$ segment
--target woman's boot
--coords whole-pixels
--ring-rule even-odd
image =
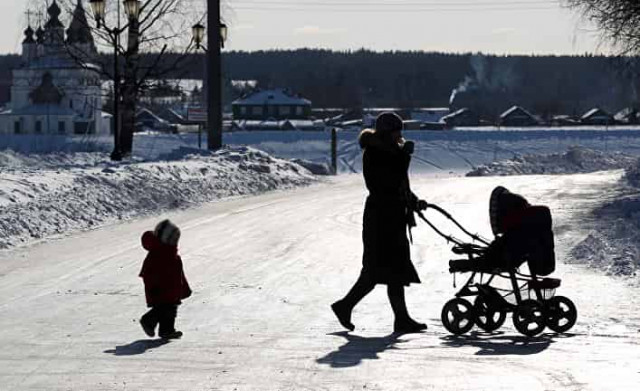
[[[427,329],[426,324],[417,322],[410,317],[407,311],[404,290],[404,286],[400,285],[388,285],[388,295],[391,306],[395,316],[394,327],[394,333],[416,333]]]
[[[338,319],[341,325],[351,331],[355,330],[355,326],[351,323],[351,314],[354,307],[369,293],[374,289],[375,285],[365,274],[361,274],[359,278],[349,292],[343,299],[336,302],[331,305],[332,310]]]

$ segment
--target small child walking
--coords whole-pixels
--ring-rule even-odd
[[[178,254],[178,243],[180,236],[180,229],[169,220],[163,220],[156,226],[154,231],[148,231],[143,234],[141,239],[143,248],[148,251],[139,275],[144,281],[147,306],[151,308],[139,321],[145,333],[151,337],[155,336],[155,328],[159,324],[158,335],[164,339],[173,339],[182,337],[182,332],[175,329],[175,321],[177,314],[177,309],[182,300],[190,296],[192,292],[186,279],[181,258]]]

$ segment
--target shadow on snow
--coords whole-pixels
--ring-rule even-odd
[[[405,342],[399,339],[401,335],[396,333],[381,337],[364,337],[353,335],[344,331],[327,334],[346,338],[347,342],[336,350],[316,360],[317,363],[329,365],[334,368],[344,368],[356,366],[366,359],[374,360],[379,358],[378,354],[390,349],[395,349],[395,344]]]
[[[529,355],[541,353],[559,338],[571,338],[576,334],[564,334],[546,333],[536,337],[529,337],[518,335],[506,335],[502,332],[487,333],[473,332],[468,335],[458,336],[448,335],[440,338],[444,346],[453,348],[470,347],[475,347],[479,348],[475,355]],[[334,368],[345,368],[357,366],[367,359],[372,360],[379,359],[379,354],[387,350],[396,349],[396,344],[406,342],[399,338],[403,335],[395,333],[382,337],[361,337],[345,331],[327,334],[345,338],[348,342],[315,361],[320,364],[329,365]]]
[[[502,332],[487,333],[473,332],[469,335],[456,336],[450,335],[441,338],[444,346],[457,348],[467,346],[480,348],[475,355],[529,355],[541,353],[545,350],[553,343],[555,338],[569,338],[575,336],[572,334],[545,334],[535,337],[529,337],[518,335],[506,335]]]
[[[126,345],[116,346],[115,349],[109,349],[104,351],[104,353],[111,354],[118,356],[127,356],[143,354],[148,350],[164,345],[170,342],[169,340],[161,339],[148,339],[144,340],[138,340],[133,342]]]

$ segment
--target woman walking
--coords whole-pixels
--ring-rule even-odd
[[[421,283],[411,260],[407,229],[415,226],[414,211],[426,208],[426,202],[418,199],[410,190],[408,175],[410,156],[413,151],[413,143],[402,138],[403,122],[400,116],[394,113],[382,113],[376,119],[375,130],[366,129],[361,132],[359,139],[360,145],[363,150],[363,174],[369,193],[365,206],[362,235],[364,248],[361,274],[355,284],[344,298],[332,304],[332,309],[342,325],[349,330],[356,328],[351,322],[352,309],[378,284],[387,285],[388,296],[395,317],[394,324],[394,333],[410,333],[425,330],[427,326],[412,319],[406,307],[404,287],[412,283]]]

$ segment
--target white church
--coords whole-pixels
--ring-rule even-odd
[[[83,134],[109,134],[111,130],[111,116],[102,112],[102,84],[98,66],[79,59],[89,59],[97,55],[95,44],[80,0],[78,2],[65,38],[65,27],[60,20],[61,9],[55,0],[47,10],[48,18],[43,30],[40,26],[35,32],[29,25],[24,32],[25,36],[22,46],[22,66],[12,72],[11,101],[6,111],[0,113],[0,133],[25,134],[58,134],[62,135]]]

